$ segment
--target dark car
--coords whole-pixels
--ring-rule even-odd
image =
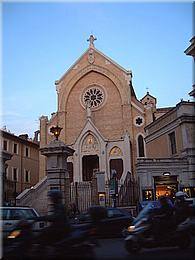
[[[99,237],[112,237],[121,236],[122,234],[122,230],[127,227],[131,224],[134,218],[132,217],[131,213],[124,209],[119,208],[115,208],[98,206],[99,207],[95,207],[99,210],[102,209],[105,211],[105,214],[101,216],[100,220],[96,222],[96,235]],[[93,207],[91,207],[87,212],[83,213],[81,213],[78,217],[74,219],[73,224],[77,225],[81,225],[85,223],[92,223],[91,209],[93,209]]]

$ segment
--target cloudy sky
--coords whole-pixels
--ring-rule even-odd
[[[92,3],[78,2],[72,3],[63,1],[57,2],[11,2],[2,3],[2,93],[1,126],[5,125],[14,134],[28,133],[31,138],[39,126],[39,117],[44,114],[50,117],[51,113],[56,111],[57,105],[57,97],[54,82],[62,76],[65,72],[88,48],[87,38],[92,33],[96,36],[95,47],[126,69],[133,71],[133,84],[138,100],[145,95],[147,90],[156,97],[158,107],[174,106],[182,99],[189,100],[188,94],[192,87],[192,58],[184,54],[184,50],[188,47],[193,34],[192,21],[192,2],[164,2],[160,3],[154,2],[147,3],[141,2],[110,2]]]

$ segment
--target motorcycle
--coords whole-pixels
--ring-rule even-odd
[[[182,224],[181,224],[174,228],[167,228],[166,231],[157,238],[153,236],[151,228],[152,224],[150,220],[150,217],[153,210],[158,207],[158,202],[152,202],[147,205],[138,215],[135,219],[132,225],[125,229],[124,229],[122,233],[125,238],[125,246],[126,250],[130,253],[137,253],[143,248],[167,247],[174,247],[176,246],[182,249],[188,248],[191,243],[191,236],[187,231]]]
[[[81,256],[88,259],[95,259],[94,248],[97,244],[97,243],[94,237],[95,229],[92,225],[86,225],[71,227],[71,232],[67,235],[55,242],[51,244],[46,244],[47,241],[42,241],[45,243],[37,242],[38,235],[32,233],[32,223],[24,223],[24,220],[23,223],[19,223],[9,234],[3,241],[3,259],[18,259],[16,258],[25,259],[40,259],[41,257],[50,259],[75,258],[80,258]]]

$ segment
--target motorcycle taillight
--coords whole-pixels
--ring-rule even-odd
[[[94,236],[92,235],[96,235],[97,231],[96,228],[91,228],[89,232],[89,235]]]

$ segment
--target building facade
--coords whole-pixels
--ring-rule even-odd
[[[195,94],[195,77],[193,72],[193,79],[192,90],[189,94],[192,98],[192,102],[182,101],[169,111],[163,115],[154,122],[145,127],[146,132],[145,143],[146,141],[147,158],[138,159],[136,167],[140,185],[140,200],[152,200],[157,198],[162,195],[168,195],[174,197],[175,192],[179,190],[185,191],[189,197],[195,197],[195,104],[194,100]],[[195,36],[190,41],[190,46],[185,50],[185,54],[193,57],[193,64],[192,71],[194,71],[195,65]]]
[[[30,140],[26,134],[17,136],[5,130],[0,130],[1,142],[1,153],[4,158],[4,155],[10,155],[8,161],[7,159],[3,167],[1,167],[3,182],[3,203],[8,203],[15,204],[16,196],[24,190],[34,185],[38,182],[39,176],[39,145],[37,141]]]
[[[143,158],[147,156],[144,138],[145,138],[145,132],[144,127],[169,110],[156,108],[156,98],[147,93],[141,100],[137,99],[133,86],[132,79],[132,72],[125,69],[94,47],[95,36],[91,35],[89,39],[89,47],[84,53],[65,73],[60,79],[55,82],[57,94],[58,104],[57,111],[51,114],[51,119],[44,115],[40,119],[40,148],[46,146],[52,139],[52,134],[49,132],[52,126],[59,125],[62,129],[59,139],[75,150],[74,155],[68,158],[68,167],[72,183],[73,182],[91,181],[94,171],[105,172],[105,182],[110,181],[112,169],[117,171],[117,179],[123,184],[127,177],[127,173],[131,173],[132,178],[136,178],[135,171],[135,164],[138,157]],[[44,156],[40,155],[40,172],[39,179],[44,178],[46,165]]]
[[[194,140],[195,132],[195,102],[180,101],[175,107],[152,123],[145,127],[146,135],[145,139],[147,152],[147,158],[139,159],[137,161],[137,172],[140,182],[140,194],[141,200],[155,199],[162,195],[166,195],[174,197],[175,192],[179,190],[183,190],[191,197],[195,197],[195,186],[194,182],[195,178],[195,144]]]

